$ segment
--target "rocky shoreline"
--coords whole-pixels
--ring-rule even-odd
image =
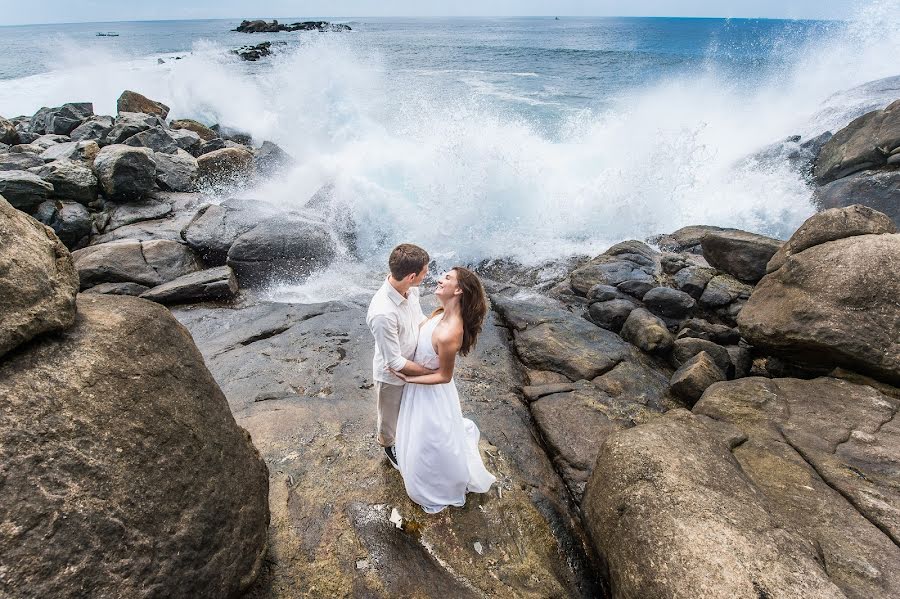
[[[87,588],[94,595],[302,597],[306,596],[725,597],[892,597],[900,594],[900,364],[899,193],[900,103],[892,104],[806,146],[797,166],[810,173],[822,208],[785,241],[737,230],[695,225],[645,241],[627,240],[592,258],[563,260],[547,269],[523,269],[501,261],[481,267],[493,306],[478,350],[461,361],[456,377],[466,414],[478,422],[486,464],[499,477],[496,489],[461,508],[426,518],[405,496],[401,479],[381,459],[373,440],[371,350],[363,298],[309,305],[259,301],[252,290],[276,279],[301,278],[353,249],[353,224],[323,217],[335,213],[327,186],[292,212],[260,200],[234,198],[212,205],[198,188],[216,189],[285,167],[291,160],[279,147],[221,127],[168,118],[168,107],[133,92],[123,93],[115,117],[94,115],[89,104],[69,104],[0,123],[0,397],[3,498],[0,534],[0,591],[10,596],[77,596]]]

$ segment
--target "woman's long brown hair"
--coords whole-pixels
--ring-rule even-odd
[[[487,301],[485,292],[481,282],[477,275],[468,269],[460,266],[456,266],[451,269],[456,272],[458,284],[462,291],[460,309],[463,326],[463,338],[459,353],[464,356],[468,355],[475,345],[482,328],[487,311]],[[440,307],[434,311],[433,315],[443,312],[443,308]]]

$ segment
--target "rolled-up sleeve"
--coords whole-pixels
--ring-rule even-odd
[[[401,351],[399,337],[399,326],[395,315],[378,315],[371,319],[370,326],[377,346],[387,366],[396,371],[402,370],[407,365],[407,360],[401,355]]]

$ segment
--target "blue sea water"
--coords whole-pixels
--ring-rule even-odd
[[[900,0],[869,2],[850,22],[644,18],[598,18],[344,19],[354,30],[342,33],[241,34],[231,31],[240,20],[134,22],[0,27],[0,114],[9,117],[69,101],[93,101],[97,113],[114,113],[116,97],[129,88],[172,106],[171,118],[190,117],[231,126],[280,143],[298,160],[294,170],[239,193],[299,207],[323,185],[332,185],[338,207],[355,221],[358,255],[379,264],[387,247],[401,240],[418,241],[446,262],[511,257],[527,263],[574,253],[592,253],[624,238],[638,238],[698,223],[732,226],[784,236],[812,212],[810,184],[783,161],[758,159],[758,150],[796,133],[806,138],[842,126],[855,116],[900,97],[897,81],[863,84],[900,74]],[[280,42],[275,55],[255,63],[242,62],[229,50],[264,41]],[[97,32],[117,32],[119,37],[96,37]]]

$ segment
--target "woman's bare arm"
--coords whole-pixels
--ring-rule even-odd
[[[452,378],[455,366],[455,358],[462,344],[462,329],[457,331],[437,335],[435,340],[439,361],[439,367],[434,373],[421,376],[410,376],[393,371],[395,375],[407,382],[426,385],[447,384]]]

